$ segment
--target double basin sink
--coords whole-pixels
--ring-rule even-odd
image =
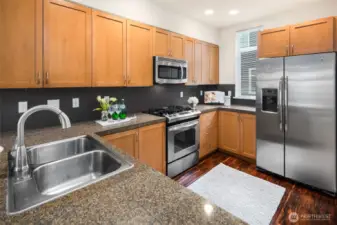
[[[9,154],[9,171],[7,201],[7,209],[9,214],[17,214],[55,199],[91,184],[118,174],[133,167],[133,164],[123,159],[119,153],[110,150],[97,140],[90,136],[82,136],[65,140],[34,146],[27,149],[27,153],[31,176],[30,179],[22,181],[16,180],[12,172],[14,164],[13,152]]]

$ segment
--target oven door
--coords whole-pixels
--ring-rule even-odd
[[[194,152],[199,150],[199,120],[194,120],[192,121],[186,122],[175,125],[168,128],[168,148],[167,146],[168,151],[167,155],[168,159],[168,164],[187,155]]]

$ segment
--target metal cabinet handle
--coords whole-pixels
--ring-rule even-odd
[[[40,72],[37,72],[35,79],[37,85],[41,84],[40,83]]]
[[[288,76],[286,76],[285,79],[285,98],[284,102],[285,101],[284,105],[285,105],[285,131],[286,133],[288,130]]]
[[[279,117],[280,115],[279,122],[279,127],[280,131],[283,131],[283,106],[282,108],[283,102],[282,104],[283,98],[282,94],[283,84],[283,77],[281,77],[279,81],[279,96],[278,101]]]
[[[45,83],[46,84],[50,83],[49,82],[49,72],[46,72]]]
[[[290,46],[286,45],[286,56],[289,56],[289,47]]]

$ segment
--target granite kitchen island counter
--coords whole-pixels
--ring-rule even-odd
[[[5,224],[117,224],[246,224],[240,220],[224,210],[210,203],[205,199],[185,188],[176,182],[147,166],[126,155],[122,151],[115,148],[102,139],[100,136],[166,121],[162,118],[138,113],[137,120],[121,125],[103,128],[93,122],[74,124],[72,128],[66,130],[56,127],[30,131],[26,131],[25,142],[28,146],[84,135],[90,135],[107,145],[111,151],[119,151],[127,159],[134,163],[134,167],[127,171],[76,191],[43,205],[14,216],[8,216],[6,212],[6,204],[7,152],[11,149],[15,136],[15,132],[2,134],[0,145],[5,146],[5,152],[0,153],[0,223]],[[205,203],[213,206],[212,212],[205,212]]]

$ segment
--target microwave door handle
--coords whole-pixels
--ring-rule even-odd
[[[184,70],[183,71],[183,67],[184,66],[180,65],[181,71],[181,75],[180,79],[183,80]]]

